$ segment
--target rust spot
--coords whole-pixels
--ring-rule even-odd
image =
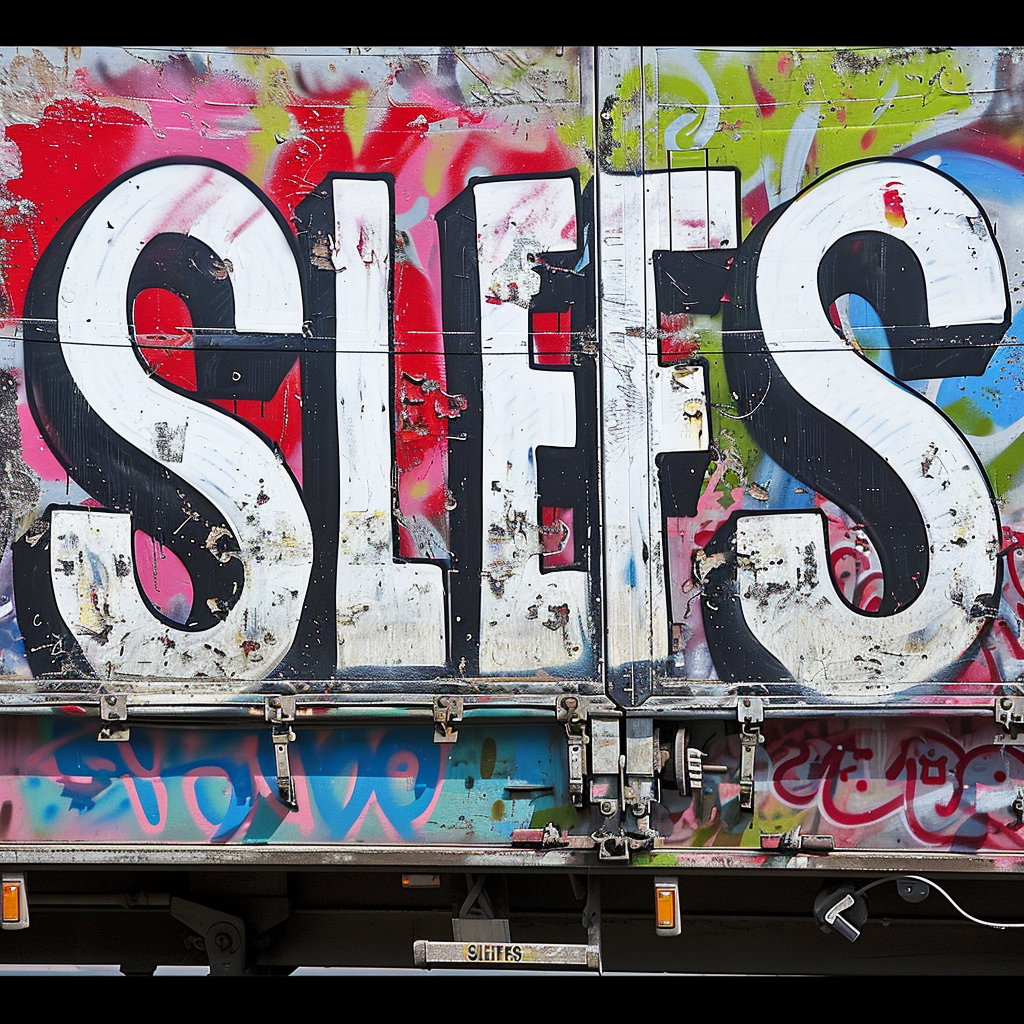
[[[554,631],[567,626],[569,618],[569,609],[567,604],[563,604],[556,606],[548,605],[548,610],[552,617],[542,623],[544,626]]]
[[[699,583],[703,583],[711,571],[726,564],[726,554],[721,552],[708,556],[702,548],[696,548],[693,554],[693,577]]]
[[[209,273],[217,280],[222,281],[227,279],[229,274],[233,272],[233,265],[230,259],[219,260],[213,259]]]
[[[468,406],[468,400],[464,395],[447,393],[442,387],[439,381],[428,378],[425,374],[420,378],[403,371],[402,380],[417,387],[423,395],[434,394],[434,411],[437,418],[445,418],[452,419],[458,417]],[[413,405],[422,404],[423,400],[409,397],[403,387],[400,396],[400,401],[404,404]]]
[[[311,251],[310,262],[315,269],[327,271],[331,271],[335,270],[331,257],[332,246],[330,238],[321,236],[312,244]]]
[[[480,768],[480,774],[483,779],[490,779],[493,774],[497,758],[496,741],[491,737],[486,737],[483,742],[481,747]]]
[[[238,557],[239,553],[237,549],[233,550],[228,546],[234,544],[234,539],[230,531],[224,527],[219,526],[211,528],[205,542],[205,546],[210,553],[222,563],[226,563],[233,557]]]

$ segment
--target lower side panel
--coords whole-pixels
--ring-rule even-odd
[[[7,842],[91,843],[243,843],[508,844],[513,829],[552,822],[571,829],[577,817],[567,795],[564,743],[555,727],[523,725],[461,728],[457,743],[435,743],[430,726],[385,725],[297,729],[289,754],[298,807],[292,810],[279,799],[274,749],[268,728],[174,728],[133,726],[126,742],[99,742],[96,719],[0,717],[0,838]]]
[[[430,725],[391,724],[297,727],[288,753],[298,807],[290,808],[280,799],[274,749],[268,727],[133,725],[126,742],[102,742],[95,718],[11,715],[0,717],[0,842],[12,844],[174,844],[220,848],[253,844],[395,848],[395,852],[450,846],[509,849],[516,831],[554,825],[560,834],[580,838],[633,826],[616,799],[594,799],[586,786],[581,807],[572,804],[565,728],[559,722],[464,722],[454,743],[436,743]],[[667,760],[655,781],[650,822],[656,848],[710,851],[768,847],[762,836],[791,832],[830,836],[836,851],[1015,855],[1024,851],[1024,747],[1006,743],[990,718],[933,716],[893,718],[838,716],[764,721],[754,761],[753,810],[741,809],[742,746],[737,724],[718,720],[655,720],[654,733]],[[698,801],[671,761],[679,729],[707,764]],[[599,775],[614,798],[617,779]],[[584,755],[588,771],[594,751],[588,742]]]

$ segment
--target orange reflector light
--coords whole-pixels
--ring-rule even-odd
[[[435,888],[440,887],[440,879],[439,875],[431,874],[402,874],[402,886],[406,888]]]
[[[654,882],[655,890],[655,912],[656,934],[660,936],[677,936],[681,934],[681,925],[679,911],[679,895],[678,880],[674,878],[656,878]]]
[[[2,886],[2,922],[18,922],[20,914],[20,882],[4,882]]]
[[[676,922],[675,917],[675,903],[673,890],[668,888],[657,888],[656,893],[656,915],[657,927],[663,929],[674,928]]]

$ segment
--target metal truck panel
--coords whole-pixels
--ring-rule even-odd
[[[661,883],[660,935],[679,937],[695,871],[779,878],[795,867],[834,881],[814,911],[818,924],[855,939],[867,928],[864,891],[836,877],[925,870],[979,878],[1019,868],[1024,801],[1022,397],[1018,342],[1024,233],[1019,52],[1006,48],[403,47],[371,48],[0,48],[0,861],[11,870],[4,929],[25,933],[35,879],[51,867],[186,871],[187,880],[125,899],[107,892],[77,897],[166,910],[223,971],[242,969],[289,912],[373,907],[371,897],[298,883],[294,871],[426,871],[404,897],[455,924],[396,931],[422,961],[601,960],[599,874]],[[544,871],[570,879],[575,937],[509,936],[517,900],[541,900]],[[57,907],[64,883],[44,876],[38,907]],[[537,879],[537,892],[505,899],[516,871]],[[236,873],[222,904],[204,868]],[[928,885],[902,876],[904,899],[922,899]]]
[[[406,48],[335,51],[5,50],[4,310],[7,533],[3,702],[12,707],[39,693],[238,697],[287,689],[344,702],[351,693],[556,695],[565,685],[620,705],[681,713],[754,685],[782,706],[907,706],[999,696],[1018,656],[1015,319],[1017,171],[1003,139],[1013,121],[1014,59],[998,49],[773,50],[601,47],[455,50]]]

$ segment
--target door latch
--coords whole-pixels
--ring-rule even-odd
[[[274,747],[278,794],[280,799],[285,805],[294,810],[298,809],[295,787],[290,765],[289,745],[296,740],[296,735],[290,724],[295,722],[295,708],[296,698],[292,695],[275,695],[265,699],[265,718],[271,724],[272,740]]]
[[[764,721],[763,704],[761,698],[753,697],[743,697],[738,700],[738,717],[740,724],[740,736],[741,748],[740,753],[739,800],[740,808],[745,811],[752,811],[754,803],[755,775],[755,757],[758,746],[764,742],[759,725]]]
[[[120,742],[127,742],[130,737],[130,730],[127,724],[127,694],[106,694],[100,697],[100,716],[103,724],[97,738],[101,741]]]
[[[433,703],[434,743],[455,743],[458,738],[458,732],[457,725],[463,721],[464,706],[462,697],[456,696],[435,696]]]
[[[556,719],[565,723],[567,739],[568,769],[568,783],[570,796],[574,806],[582,808],[583,802],[585,763],[585,747],[588,742],[586,731],[587,710],[581,698],[573,695],[566,695],[556,699]]]
[[[677,729],[673,742],[672,757],[675,784],[681,795],[691,795],[694,818],[698,823],[706,824],[705,806],[704,778],[706,774],[726,774],[729,770],[725,764],[706,763],[707,754],[692,743],[688,729],[682,726]]]
[[[1024,697],[1001,697],[995,701],[995,718],[997,723],[1003,727],[1004,734],[995,736],[994,742],[1003,744],[1024,745]]]

